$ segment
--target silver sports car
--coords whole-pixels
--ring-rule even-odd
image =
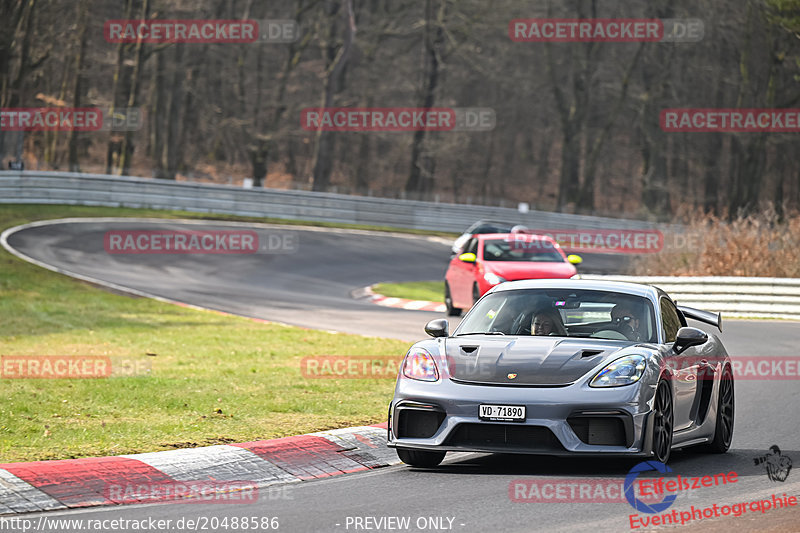
[[[718,337],[687,325],[687,317],[722,329],[720,315],[677,305],[659,288],[639,284],[580,280],[531,280],[504,283],[495,287],[477,302],[451,336],[446,319],[431,320],[424,330],[433,338],[415,343],[404,358],[389,411],[389,444],[406,464],[425,467],[437,466],[449,451],[520,453],[552,455],[589,454],[643,456],[667,463],[671,449],[699,445],[714,453],[726,453],[731,443],[734,419],[734,385],[730,359]]]

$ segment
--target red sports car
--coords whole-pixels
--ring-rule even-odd
[[[491,288],[502,282],[530,279],[567,279],[578,275],[574,265],[581,263],[582,259],[576,255],[566,255],[556,241],[547,236],[521,233],[475,234],[465,245],[462,254],[452,257],[445,278],[445,300],[448,316],[459,316],[463,309],[469,308],[484,294]]]

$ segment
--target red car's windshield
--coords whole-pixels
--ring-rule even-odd
[[[537,240],[517,241],[509,239],[488,239],[484,241],[483,261],[490,261],[538,262],[565,262],[564,258],[555,247],[553,242],[545,240]]]

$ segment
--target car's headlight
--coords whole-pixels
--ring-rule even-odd
[[[420,348],[412,348],[407,354],[404,361],[402,373],[405,377],[416,380],[433,382],[439,380],[439,375],[437,367],[433,358],[427,350]]]
[[[612,387],[628,385],[637,382],[642,376],[646,367],[646,357],[639,355],[629,355],[616,360],[610,363],[595,376],[589,384],[593,387]]]
[[[496,285],[500,283],[502,283],[506,281],[505,279],[491,272],[488,272],[484,274],[484,278],[489,284]]]

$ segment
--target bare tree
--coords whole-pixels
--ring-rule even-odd
[[[328,108],[333,106],[335,94],[340,90],[344,80],[345,71],[350,55],[356,31],[352,0],[343,0],[341,5],[335,0],[326,0],[326,14],[331,18],[335,18],[339,11],[339,7],[343,8],[340,16],[344,18],[344,31],[343,43],[337,47],[335,43],[337,23],[331,24],[322,43],[323,53],[325,54],[327,66],[324,81],[322,108]],[[313,163],[313,190],[318,191],[326,190],[330,181],[333,163],[334,138],[330,131],[317,130]]]

